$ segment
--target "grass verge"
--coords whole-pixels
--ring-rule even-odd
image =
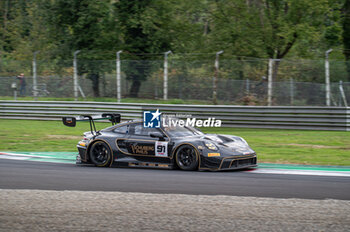
[[[226,128],[204,128],[203,131],[207,133],[232,134],[245,138],[252,148],[257,152],[259,161],[260,162],[302,164],[350,166],[350,132],[320,131],[284,130],[260,129]],[[0,151],[43,151],[47,152],[54,151],[63,151],[72,152],[76,151],[76,145],[78,140],[82,138],[82,133],[89,130],[89,124],[86,122],[79,122],[75,128],[66,127],[59,121],[10,120],[0,119]],[[111,125],[106,123],[96,123],[97,129],[101,129]]]
[[[204,100],[194,100],[172,99],[165,100],[161,99],[155,99],[133,98],[122,98],[120,103],[139,103],[160,104],[181,104],[202,105],[212,105],[213,103],[212,101]],[[85,101],[106,102],[112,102],[116,103],[118,99],[114,98],[102,97],[98,98],[94,98],[90,97],[85,99],[80,97],[78,100],[81,101]],[[38,101],[74,101],[74,98],[62,98],[44,97],[40,97],[39,96]],[[18,97],[17,100],[24,101],[35,101],[34,97]],[[8,97],[2,96],[1,95],[0,100],[14,100],[14,98],[12,97]],[[232,104],[232,102],[218,102],[221,104]]]

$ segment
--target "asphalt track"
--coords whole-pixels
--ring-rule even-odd
[[[258,197],[281,198],[324,199],[331,199],[350,200],[350,177],[334,176],[294,175],[283,174],[285,175],[235,171],[225,172],[188,172],[177,170],[143,169],[139,168],[100,168],[88,166],[79,166],[69,163],[59,163],[37,162],[18,160],[12,160],[0,159],[0,189],[23,189],[56,190],[102,191],[179,194],[247,196]]]

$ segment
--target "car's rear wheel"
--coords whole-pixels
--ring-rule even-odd
[[[91,162],[97,166],[101,167],[105,167],[109,165],[111,163],[112,157],[112,153],[109,147],[105,142],[101,141],[96,141],[92,146],[89,153]]]
[[[194,147],[190,145],[183,145],[177,150],[175,155],[176,161],[177,166],[181,169],[184,170],[194,170],[198,168],[199,161],[198,159],[198,155]]]

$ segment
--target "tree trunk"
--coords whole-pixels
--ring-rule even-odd
[[[272,79],[273,81],[277,81],[278,69],[279,69],[280,61],[281,60],[275,60],[273,63],[273,68]]]
[[[3,23],[3,38],[5,41],[5,37],[7,33],[6,34],[7,30],[8,17],[9,5],[9,0],[6,0],[4,8]]]
[[[133,80],[132,83],[129,94],[130,97],[137,98],[138,96],[139,90],[141,85],[141,81],[137,80]]]
[[[346,62],[346,68],[348,76],[347,74],[348,79],[347,77],[349,83],[350,81],[350,56],[349,58]]]
[[[102,97],[106,97],[107,96],[106,87],[106,81],[105,74],[102,74],[102,86],[103,84],[102,91],[103,89]]]
[[[92,88],[94,96],[95,97],[100,97],[99,88],[99,74],[93,73],[91,74],[89,74],[88,77],[92,82]]]
[[[243,72],[244,66],[243,64],[245,63],[242,61],[242,58],[238,57],[238,63],[240,67],[238,72],[239,80],[243,80],[245,79],[244,74],[244,70]]]

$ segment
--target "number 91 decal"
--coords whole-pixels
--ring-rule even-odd
[[[164,142],[156,141],[155,144],[155,156],[162,157],[167,157],[168,155],[168,142]]]

